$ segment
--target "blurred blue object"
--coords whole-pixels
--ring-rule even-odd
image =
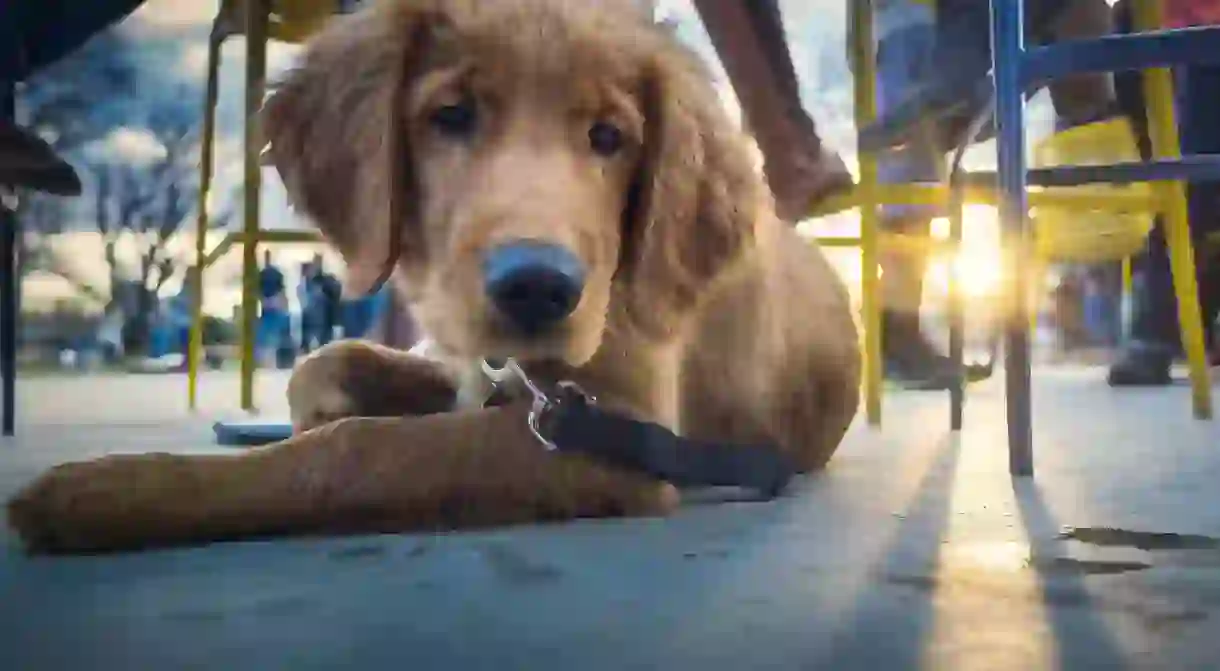
[[[236,422],[230,423],[218,422],[213,425],[214,433],[218,444],[223,446],[242,447],[250,447],[264,445],[286,440],[292,436],[292,426],[287,423],[280,424],[272,423],[244,422]]]
[[[388,297],[389,291],[388,287],[384,287],[376,293],[349,300],[342,301],[341,310],[342,329],[344,338],[365,338],[377,319],[387,308],[389,301]]]

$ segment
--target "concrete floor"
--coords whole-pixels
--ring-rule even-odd
[[[0,648],[4,669],[447,669],[868,669],[1215,668],[1220,646],[1220,425],[1191,421],[1186,387],[1117,393],[1106,388],[1100,369],[1036,370],[1037,479],[1014,483],[1007,474],[1000,381],[989,382],[973,391],[965,430],[957,440],[947,434],[947,403],[942,394],[891,394],[883,432],[856,427],[829,472],[802,482],[777,503],[692,504],[670,519],[581,523],[487,533],[245,543],[117,557],[43,559],[23,556],[10,536],[0,536]],[[115,451],[211,451],[209,421],[216,409],[235,406],[236,381],[225,373],[207,379],[204,394],[209,420],[183,418],[182,378],[33,379],[23,387],[21,437],[0,445],[0,495],[5,496],[48,464]],[[259,385],[269,413],[282,411],[282,377],[268,375]],[[1080,527],[1079,540],[1061,537],[1063,526]]]

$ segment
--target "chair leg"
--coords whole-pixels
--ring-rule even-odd
[[[1024,151],[1024,99],[1019,65],[1023,55],[1023,0],[991,0],[991,26],[993,38],[993,68],[996,93],[997,157],[1000,215],[1009,271],[1005,341],[1006,396],[1010,473],[1015,476],[1031,476],[1033,472],[1030,366],[1029,315],[1027,261],[1030,257],[1031,242],[1029,232]]]
[[[963,428],[965,393],[964,338],[964,318],[963,301],[957,259],[962,247],[963,203],[955,203],[950,213],[950,238],[953,254],[949,269],[948,303],[949,331],[949,355],[953,370],[953,380],[950,390],[950,425],[952,431],[959,431]]]
[[[16,343],[19,315],[17,310],[16,241],[18,233],[18,222],[15,215],[4,205],[0,203],[0,368],[3,409],[0,421],[0,432],[5,436],[12,436],[15,432],[15,417]]]
[[[1121,272],[1122,274],[1120,308],[1120,347],[1125,347],[1131,331],[1132,307],[1134,282],[1133,271],[1133,257],[1127,257],[1122,260]]]
[[[860,205],[862,302],[864,341],[864,387],[866,418],[870,426],[879,427],[881,423],[881,396],[883,381],[881,354],[880,307],[878,272],[878,254],[877,161],[875,155],[859,150],[860,176],[858,191],[862,196]],[[857,29],[854,35],[853,44],[857,66],[854,76],[854,103],[856,128],[863,128],[872,123],[876,115],[876,68],[872,27],[872,0],[864,0],[853,4]]]
[[[188,408],[195,411],[198,404],[198,374],[203,352],[203,317],[202,313],[207,233],[209,226],[209,206],[213,169],[213,155],[215,135],[215,124],[221,42],[218,30],[214,28],[209,38],[206,91],[204,103],[200,166],[200,175],[195,234],[195,255],[193,275],[186,279],[192,284],[192,321],[187,363],[188,367]]]
[[[1212,416],[1211,388],[1202,316],[1199,301],[1194,255],[1190,234],[1188,209],[1184,184],[1180,182],[1157,185],[1164,195],[1164,229],[1177,301],[1181,338],[1189,362],[1194,417],[1209,420]],[[1146,70],[1143,80],[1145,97],[1148,107],[1149,130],[1154,156],[1177,158],[1181,154],[1170,71],[1164,67]],[[1136,31],[1157,30],[1162,24],[1160,2],[1156,0],[1136,0],[1133,5]]]
[[[260,231],[261,166],[260,160],[261,146],[255,121],[262,106],[265,91],[266,47],[269,8],[266,0],[247,0],[245,14],[247,59],[246,64],[244,166],[243,257],[243,289],[241,307],[242,316],[240,401],[242,410],[251,411],[255,409],[254,392],[254,377],[257,364],[255,358],[255,328],[258,316],[258,266],[257,253]]]
[[[0,203],[0,383],[3,405],[0,420],[0,432],[5,436],[14,436],[16,405],[15,395],[16,373],[16,344],[20,318],[17,295],[20,279],[17,274],[17,241],[19,222],[14,211],[9,209],[5,203]],[[14,116],[15,97],[13,87],[10,83],[4,82],[0,84],[0,118],[11,120]]]

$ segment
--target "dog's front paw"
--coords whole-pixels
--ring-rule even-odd
[[[7,503],[8,523],[31,552],[89,552],[109,549],[132,529],[147,525],[141,518],[150,510],[163,509],[166,500],[193,496],[190,491],[170,491],[177,479],[168,477],[173,456],[162,454],[108,456],[97,460],[62,464],[54,467],[29,484]]]
[[[366,341],[350,340],[336,342],[318,350],[298,364],[289,382],[288,395],[294,429],[298,433],[348,417],[387,417],[430,414],[452,410],[456,395],[456,384],[438,362]]]

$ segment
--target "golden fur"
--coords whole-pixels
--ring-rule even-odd
[[[104,549],[263,533],[465,526],[580,515],[664,512],[677,502],[674,488],[631,474],[615,474],[579,458],[545,454],[522,429],[519,409],[467,411],[410,419],[334,419],[438,413],[463,399],[483,357],[516,356],[539,378],[575,380],[607,406],[661,423],[692,437],[746,443],[777,442],[806,470],[820,468],[830,459],[857,410],[860,369],[857,335],[845,289],[821,253],[778,220],[746,139],[730,121],[702,65],[664,29],[642,21],[627,1],[590,3],[586,0],[383,0],[354,15],[337,19],[311,42],[300,64],[274,92],[262,116],[271,156],[296,206],[319,227],[348,262],[347,290],[364,293],[392,276],[440,353],[434,362],[366,343],[341,343],[323,349],[298,366],[288,394],[299,437],[249,456],[223,459],[151,457],[58,467],[10,504],[11,519],[33,548]],[[479,261],[492,244],[522,238],[562,244],[589,268],[584,297],[558,333],[524,340],[499,329],[482,289]],[[475,131],[458,139],[437,130],[436,114],[454,106],[476,111]],[[599,153],[590,148],[589,129],[596,123],[615,127],[623,139],[621,150]],[[89,529],[107,525],[127,528],[121,540]],[[119,485],[144,492],[107,504]],[[163,475],[194,494],[149,484]]]

